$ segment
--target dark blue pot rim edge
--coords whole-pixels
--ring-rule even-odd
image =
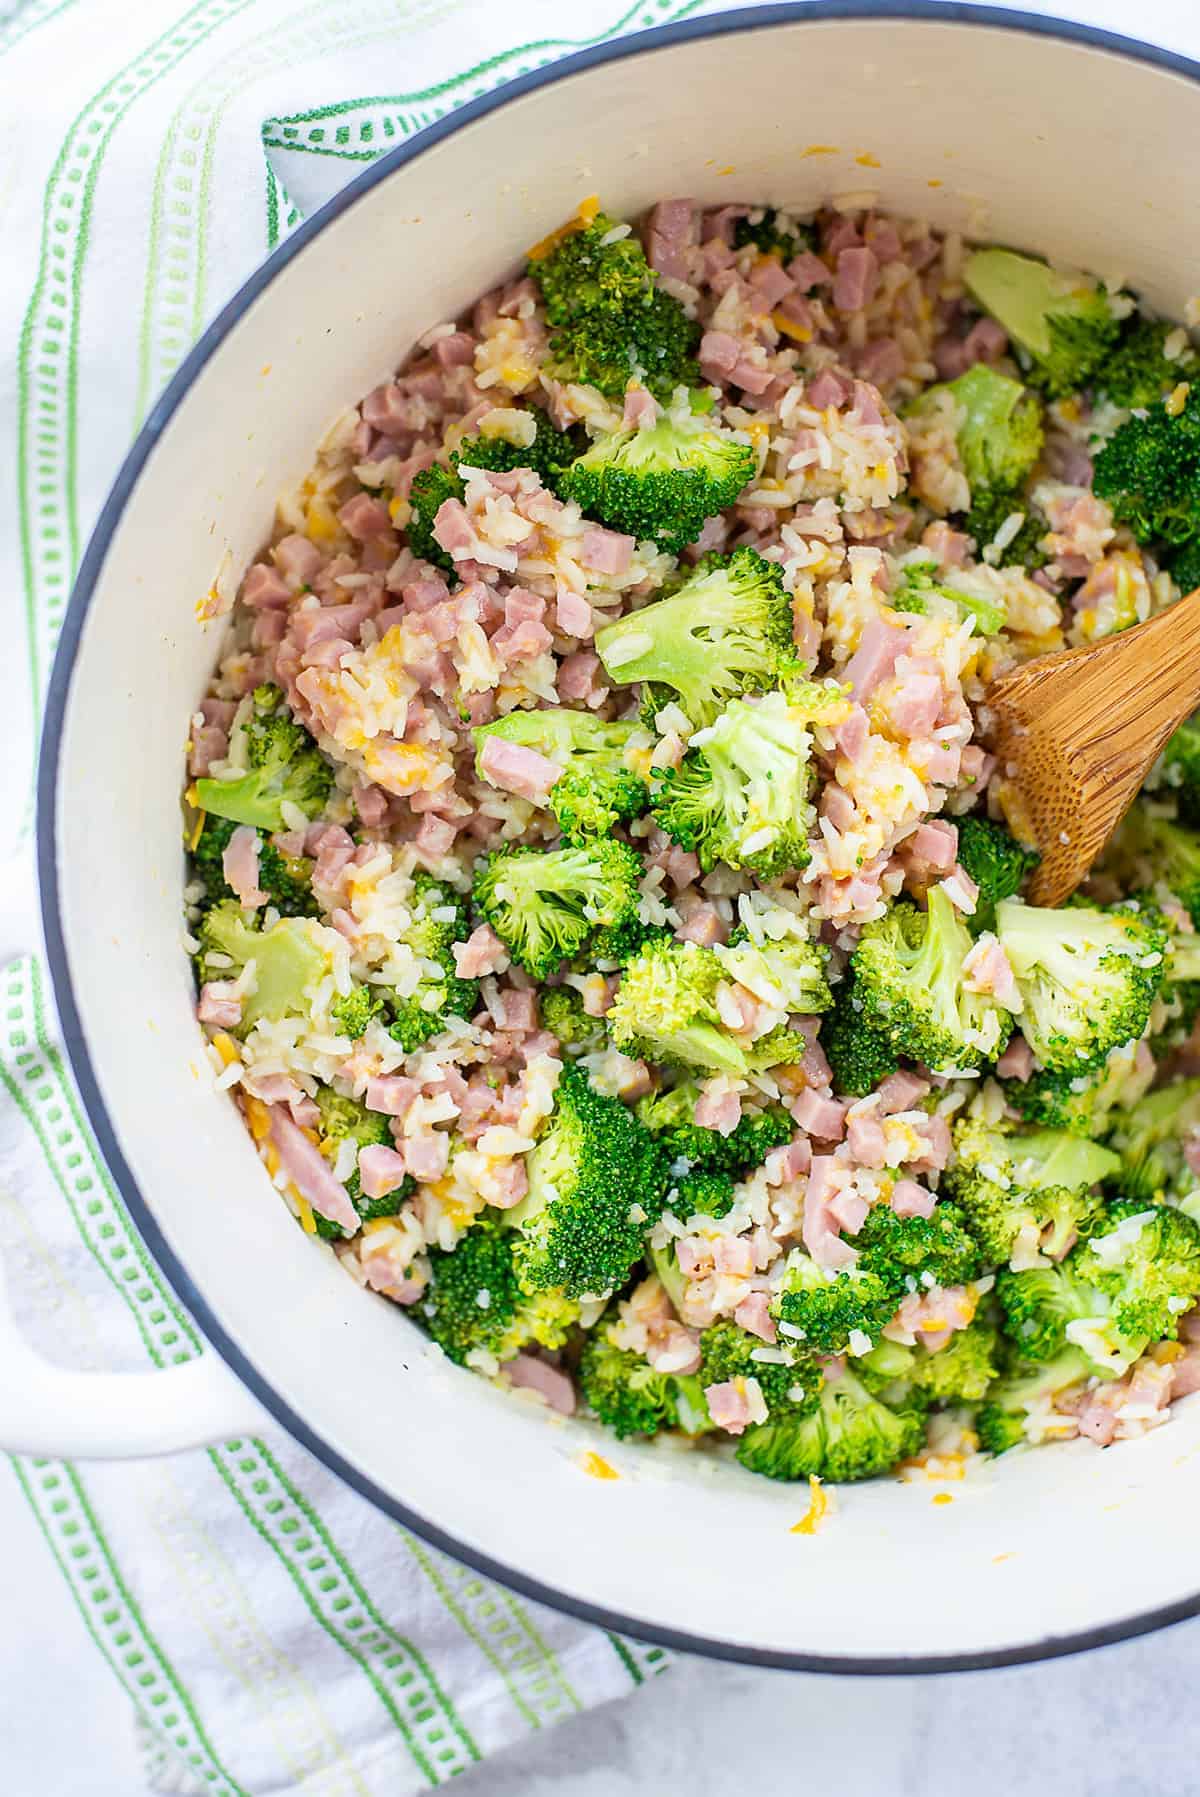
[[[803,22],[899,20],[1000,28],[1104,51],[1200,82],[1200,63],[1173,51],[1073,21],[954,0],[795,0],[681,21],[585,49],[469,102],[370,164],[276,248],[227,303],[188,354],[149,414],[125,460],[97,521],[73,587],[48,686],[37,779],[37,864],[45,942],[64,1043],[98,1147],[150,1252],[210,1342],[234,1373],[296,1441],[377,1508],[446,1554],[532,1600],[590,1624],[682,1653],[765,1668],[838,1675],[893,1676],[961,1672],[1027,1664],[1089,1651],[1156,1631],[1200,1615],[1200,1593],[1101,1627],[1002,1649],[937,1656],[830,1656],[769,1650],[655,1625],[560,1592],[457,1540],[385,1492],[320,1438],[275,1390],[223,1328],[160,1229],[124,1157],[101,1093],[76,1001],[63,932],[58,872],[56,796],[64,723],[84,622],[113,536],[148,458],[197,375],[254,301],[323,228],[391,174],[443,139],[519,97],[592,68],[685,42]]]

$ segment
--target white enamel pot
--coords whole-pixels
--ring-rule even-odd
[[[1133,43],[1023,15],[952,6],[813,4],[708,17],[577,57],[469,106],[371,167],[274,255],[213,324],[154,410],[122,472],[82,565],[54,674],[41,767],[40,858],[47,942],[68,1046],[94,1130],[145,1240],[225,1361],[121,1382],[26,1365],[0,1401],[0,1440],[45,1452],[146,1452],[251,1429],[265,1410],[379,1507],[469,1563],[552,1605],[656,1641],[760,1663],[825,1670],[912,1671],[1001,1664],[1114,1640],[1200,1611],[1200,1399],[1188,1399],[1169,1428],[1102,1453],[1083,1443],[984,1463],[961,1485],[881,1483],[838,1493],[836,1516],[814,1537],[792,1533],[808,1495],[693,1457],[601,1443],[622,1477],[602,1483],[579,1469],[589,1427],[555,1422],[432,1357],[402,1311],[363,1292],[294,1224],[265,1181],[236,1111],[205,1070],[180,926],[182,741],[217,654],[220,627],[197,622],[194,605],[224,565],[241,570],[268,534],[275,492],[301,473],[330,418],[388,374],[422,331],[466,307],[594,189],[617,214],[634,214],[662,195],[773,200],[803,211],[830,196],[872,188],[883,205],[1128,278],[1165,314],[1179,317],[1196,286],[1200,67]]]

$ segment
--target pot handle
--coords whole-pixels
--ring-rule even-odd
[[[0,1283],[0,1450],[56,1458],[123,1459],[159,1455],[240,1437],[260,1435],[272,1420],[211,1348],[198,1358],[162,1371],[126,1373],[79,1372],[52,1364],[31,1349],[8,1309]]]

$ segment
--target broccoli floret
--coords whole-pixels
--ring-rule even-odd
[[[522,1202],[505,1214],[505,1222],[519,1234],[513,1260],[523,1289],[531,1291],[562,1287],[570,1297],[597,1296],[618,1289],[643,1251],[644,1236],[662,1214],[667,1184],[666,1164],[656,1143],[623,1103],[594,1091],[581,1069],[567,1064],[560,1076],[553,1115],[545,1134],[527,1158],[529,1190]]]
[[[1115,1050],[1099,1066],[1076,1072],[1051,1070],[1033,1073],[1027,1081],[1009,1080],[1002,1083],[1007,1103],[1026,1121],[1046,1129],[1061,1130],[1093,1140],[1106,1134],[1111,1112],[1118,1106],[1135,1103],[1145,1090],[1153,1071],[1140,1070],[1137,1060],[1137,1044],[1127,1044]]]
[[[602,1018],[590,1016],[585,1010],[580,994],[571,987],[561,986],[542,990],[539,999],[540,1020],[543,1027],[551,1031],[565,1048],[583,1053],[591,1052],[603,1046],[605,1034]]]
[[[1185,1160],[1184,1147],[1200,1127],[1200,1078],[1176,1081],[1145,1096],[1130,1110],[1118,1113],[1112,1121],[1110,1143],[1120,1169],[1115,1182],[1124,1197],[1144,1203],[1162,1202],[1167,1196],[1183,1196],[1195,1188],[1198,1182]]]
[[[338,1093],[332,1087],[322,1086],[317,1090],[316,1101],[320,1114],[320,1134],[323,1150],[331,1160],[335,1159],[337,1144],[351,1138],[359,1149],[374,1145],[393,1146],[389,1116],[371,1110],[355,1099]],[[363,1197],[358,1169],[354,1167],[343,1183],[361,1223],[398,1215],[415,1182],[407,1174],[398,1187],[380,1198],[370,1199]],[[343,1240],[346,1233],[336,1222],[313,1213],[317,1234],[326,1239]]]
[[[787,218],[774,208],[753,208],[750,213],[733,220],[733,245],[736,250],[752,244],[764,255],[771,256],[786,264],[792,260],[804,249],[813,249],[817,235],[812,227]]]
[[[1001,901],[1018,895],[1025,881],[1039,863],[1040,857],[1035,851],[1026,849],[1015,840],[1004,826],[983,816],[971,815],[958,822],[958,862],[979,890],[976,909],[970,924],[976,933],[995,929],[995,906]]]
[[[676,555],[697,538],[706,520],[731,506],[757,470],[754,448],[690,413],[681,417],[664,415],[650,428],[620,431],[597,439],[565,472],[561,485],[562,496],[577,503],[585,514],[640,541],[651,539],[663,550]]]
[[[389,1010],[387,999],[378,987],[355,984],[350,992],[336,999],[330,1007],[331,1013],[343,1034],[354,1040],[360,1039],[372,1021],[378,1017],[387,1017]]]
[[[918,415],[937,405],[942,395],[950,395],[957,413],[956,440],[960,464],[975,498],[978,493],[1011,492],[1020,487],[1038,460],[1043,440],[1040,401],[1020,383],[984,363],[977,363],[953,381],[927,389],[912,410]]]
[[[651,1061],[690,1066],[741,1076],[799,1058],[805,1048],[802,1036],[782,1028],[752,1042],[740,1042],[730,1032],[717,1009],[716,992],[726,974],[722,962],[713,950],[667,938],[652,941],[626,964],[615,1000],[605,1019],[614,1043],[630,1055]]]
[[[1200,823],[1200,714],[1196,714],[1179,727],[1168,740],[1163,752],[1163,764],[1166,783],[1176,798],[1180,821],[1194,828]]]
[[[986,1402],[976,1414],[975,1425],[981,1449],[992,1454],[1000,1454],[1025,1441],[1031,1413],[1039,1411],[1047,1400],[1056,1398],[1089,1377],[1090,1367],[1078,1349],[1069,1348],[1047,1364],[1031,1366],[1019,1363],[992,1386]]]
[[[998,1330],[989,1320],[977,1317],[964,1329],[954,1331],[944,1345],[933,1351],[919,1344],[911,1348],[885,1339],[855,1363],[855,1370],[869,1389],[888,1398],[915,1390],[931,1403],[952,1405],[979,1402],[995,1378],[1000,1345]]]
[[[695,1375],[673,1375],[657,1372],[642,1356],[617,1345],[611,1338],[618,1319],[613,1314],[602,1319],[587,1337],[579,1367],[579,1385],[587,1407],[621,1439],[637,1436],[651,1436],[676,1427],[691,1436],[711,1428],[701,1380]]]
[[[587,445],[587,436],[579,426],[561,432],[552,424],[547,414],[538,407],[529,407],[535,422],[535,439],[530,445],[519,445],[500,435],[478,435],[462,439],[450,459],[456,475],[461,466],[497,472],[528,468],[537,473],[544,486],[557,493],[564,472]]]
[[[736,1127],[728,1136],[696,1124],[693,1116],[701,1092],[695,1083],[689,1081],[641,1099],[636,1107],[638,1118],[658,1139],[670,1163],[686,1160],[692,1173],[719,1172],[740,1180],[762,1163],[773,1149],[787,1144],[795,1133],[795,1124],[782,1106],[771,1106],[759,1111],[744,1111]]]
[[[890,1042],[895,1053],[913,1058],[938,1072],[972,1069],[1000,1056],[1012,1027],[1011,1015],[986,996],[967,991],[962,964],[972,945],[972,937],[946,893],[938,886],[929,891],[926,913],[906,902],[897,903],[880,919],[866,924],[852,958],[855,999],[860,1000],[869,1028]]]
[[[480,860],[475,872],[474,893],[477,906],[517,962],[539,979],[546,979],[591,944],[596,955],[617,959],[642,933],[638,918],[642,864],[636,853],[624,843],[607,839],[587,845],[548,851],[527,847],[503,848]]]
[[[1178,328],[1167,323],[1139,316],[1128,321],[1119,343],[1097,371],[1094,382],[1097,391],[1113,405],[1131,409],[1148,408],[1171,392],[1179,382],[1195,380],[1200,372],[1200,360],[1189,346],[1176,358],[1166,358],[1163,344]]]
[[[465,941],[471,932],[467,907],[460,893],[422,872],[414,876],[414,892],[411,904],[412,920],[404,940],[423,967],[422,977],[414,991],[403,996],[389,992],[391,1014],[390,1035],[410,1054],[443,1029],[448,1016],[471,1017],[478,1003],[478,981],[458,977],[452,945]]]
[[[901,1058],[884,1028],[873,1026],[869,1013],[855,989],[853,974],[843,978],[833,990],[833,1006],[823,1018],[820,1031],[820,1043],[830,1065],[834,1091],[843,1097],[862,1097],[872,1091],[887,1077],[898,1069]]]
[[[438,510],[447,499],[463,500],[464,486],[457,472],[438,464],[418,472],[412,480],[409,495],[411,515],[406,531],[408,544],[415,555],[449,572],[454,572],[453,559],[434,538],[433,529]]]
[[[1101,1291],[1111,1308],[1112,1323],[1123,1340],[1146,1343],[1177,1338],[1179,1319],[1200,1300],[1200,1225],[1180,1210],[1124,1198],[1107,1206],[1100,1226],[1071,1252],[1075,1275]]]
[[[667,1208],[685,1223],[692,1216],[703,1215],[718,1219],[728,1214],[734,1204],[736,1189],[735,1179],[728,1172],[709,1170],[695,1170],[674,1178],[668,1190]]]
[[[1121,330],[1105,290],[1087,276],[1055,270],[1043,262],[1005,249],[992,248],[974,252],[966,261],[962,279],[976,302],[999,322],[1030,363],[1029,378],[1054,399],[1081,388],[1107,358]]]
[[[233,779],[202,778],[196,782],[197,804],[207,813],[269,832],[280,832],[285,826],[283,806],[294,807],[311,820],[325,808],[333,783],[333,771],[306,729],[291,717],[282,691],[274,685],[260,685],[253,693],[248,712],[237,721],[230,755],[243,751],[247,772]]]
[[[550,372],[561,380],[593,386],[610,398],[621,399],[631,378],[639,378],[659,399],[668,399],[678,385],[692,385],[698,375],[693,357],[700,333],[698,324],[660,286],[637,237],[631,233],[607,242],[619,221],[600,213],[592,221],[557,238],[545,254],[532,257],[528,271],[542,291],[550,332]]]
[[[1059,909],[1033,907],[1013,898],[997,905],[996,929],[1012,968],[1023,1003],[1020,1026],[1035,1056],[1048,1071],[1077,1075],[1101,1063],[1112,1049],[1142,1036],[1165,971],[1165,941],[1151,914],[1078,905]]]
[[[1160,542],[1178,546],[1200,536],[1200,389],[1192,387],[1181,409],[1173,409],[1174,401],[1156,401],[1145,413],[1134,416],[1119,426],[1094,456],[1093,491],[1108,502],[1117,521],[1127,525],[1140,542]]]
[[[939,1201],[929,1218],[915,1216],[902,1218],[887,1204],[874,1205],[853,1242],[859,1253],[858,1267],[887,1285],[898,1303],[903,1294],[918,1286],[943,1288],[968,1283],[982,1271],[979,1247],[969,1231],[964,1213],[953,1202]]]
[[[1007,615],[1004,604],[981,598],[935,580],[933,562],[922,559],[906,563],[902,569],[903,579],[888,601],[893,609],[906,614],[944,616],[956,623],[961,616],[969,616],[974,622],[975,634],[980,637],[995,636],[1006,627]]]
[[[954,1158],[943,1179],[943,1188],[959,1205],[988,1262],[1007,1262],[1019,1233],[1026,1232],[1052,1260],[1062,1257],[1076,1233],[1083,1233],[1098,1218],[1100,1202],[1095,1189],[1118,1169],[1119,1158],[1101,1145],[1062,1131],[1014,1132],[1006,1125],[990,1125],[966,1115],[953,1126]]]
[[[822,1268],[805,1253],[796,1250],[788,1259],[783,1281],[772,1303],[772,1313],[783,1323],[801,1331],[807,1345],[820,1352],[838,1354],[846,1352],[853,1335],[860,1334],[874,1340],[894,1315],[904,1289],[887,1270],[882,1272],[859,1261],[833,1273]]]
[[[646,742],[645,734],[635,722],[604,720],[585,710],[550,709],[516,710],[474,731],[477,775],[487,778],[481,759],[488,740],[495,737],[533,750],[563,769],[546,799],[566,842],[577,845],[593,837],[610,835],[616,824],[640,816],[648,804],[648,790],[636,766],[638,744]]]
[[[317,916],[320,908],[312,893],[311,880],[313,863],[307,856],[283,856],[262,832],[258,832],[258,885],[268,896],[268,902],[283,916]],[[193,876],[205,884],[205,903],[209,905],[232,899],[236,896],[223,875],[223,854],[234,832],[240,826],[231,819],[206,814],[200,836],[191,854]]]
[[[653,794],[652,805],[657,822],[681,846],[696,853],[706,873],[720,860],[770,879],[809,863],[808,832],[816,818],[810,799],[814,775],[809,756],[813,742],[799,709],[792,706],[784,693],[778,690],[750,703],[733,697],[713,724],[695,734],[679,768],[665,770]]]
[[[1187,543],[1169,559],[1169,573],[1184,596],[1200,588],[1200,535]]]
[[[234,903],[225,900],[209,909],[198,926],[197,972],[200,982],[235,980],[250,960],[255,962],[254,990],[242,998],[242,1020],[235,1034],[246,1034],[261,1018],[275,1020],[306,1008],[306,992],[327,972],[327,955],[313,935],[314,926],[307,919],[283,918],[269,930]]]
[[[829,1369],[816,1406],[810,1413],[789,1411],[747,1430],[739,1444],[737,1457],[743,1468],[775,1479],[796,1480],[817,1476],[835,1484],[880,1476],[921,1450],[925,1436],[925,1407],[919,1399],[909,1396],[893,1407],[871,1393],[848,1369],[835,1376]]]
[[[433,1246],[429,1251],[431,1278],[426,1292],[412,1313],[453,1362],[462,1365],[474,1354],[504,1362],[529,1345],[560,1349],[579,1319],[579,1304],[559,1290],[547,1289],[531,1295],[522,1289],[516,1270],[515,1239],[499,1217],[485,1211],[449,1252]]]
[[[809,1015],[826,1010],[833,1000],[826,974],[828,951],[823,944],[795,936],[758,943],[751,941],[745,929],[735,929],[727,943],[714,949],[725,968],[727,977],[741,985],[766,1005],[793,1014]]]
[[[1191,829],[1143,801],[1138,803],[1128,812],[1104,854],[1102,868],[1119,878],[1127,890],[1160,882],[1172,892],[1200,929],[1200,831]]]
[[[981,489],[972,499],[971,507],[962,520],[964,530],[975,540],[980,556],[991,546],[997,534],[1013,514],[1020,513],[1023,520],[1016,532],[998,553],[987,558],[999,567],[1020,566],[1029,574],[1047,564],[1049,556],[1042,544],[1051,527],[1046,517],[1021,491],[998,489],[987,491]]]
[[[1106,1207],[1093,1234],[1075,1246],[1060,1265],[1014,1273],[1003,1269],[997,1276],[996,1294],[1005,1315],[1007,1332],[1025,1359],[1039,1364],[1056,1358],[1069,1344],[1080,1349],[1092,1372],[1101,1377],[1121,1376],[1153,1341],[1176,1337],[1179,1318],[1200,1298],[1200,1227],[1179,1210],[1122,1200]]]
[[[729,1319],[721,1319],[703,1331],[700,1339],[701,1365],[698,1378],[703,1387],[730,1382],[740,1385],[751,1379],[755,1380],[771,1418],[785,1413],[808,1414],[815,1408],[823,1382],[821,1370],[813,1351],[791,1341],[784,1345],[791,1357],[785,1364],[756,1358],[765,1347],[760,1338],[744,1330]]]
[[[620,618],[597,633],[594,645],[611,680],[623,686],[640,680],[671,689],[692,724],[699,729],[715,722],[729,699],[741,693],[768,691],[794,664],[791,599],[783,583],[782,568],[749,548],[740,548],[707,572],[692,576],[676,594]]]

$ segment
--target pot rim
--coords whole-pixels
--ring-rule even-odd
[[[941,1655],[823,1655],[760,1648],[650,1623],[563,1593],[462,1542],[385,1491],[326,1443],[262,1375],[222,1325],[163,1234],[123,1155],[96,1076],[93,1052],[83,1031],[67,956],[59,885],[57,797],[64,726],[83,627],[108,551],[147,460],[197,376],[254,301],[317,234],[381,182],[436,144],[521,96],[590,69],[682,43],[806,22],[894,20],[996,28],[1078,44],[1200,81],[1200,63],[1178,52],[1073,20],[957,0],[783,0],[656,27],[580,51],[464,104],[374,161],[306,220],[250,275],[193,346],[147,416],[104,503],[75,579],[48,685],[37,774],[37,870],[46,953],[60,1018],[63,1043],[100,1151],[149,1251],[214,1348],[240,1380],[296,1441],[374,1506],[433,1546],[525,1597],[585,1622],[683,1653],[752,1666],[812,1673],[888,1676],[959,1672],[1035,1663],[1130,1640],[1200,1615],[1200,1592],[1107,1625],[994,1650]]]

